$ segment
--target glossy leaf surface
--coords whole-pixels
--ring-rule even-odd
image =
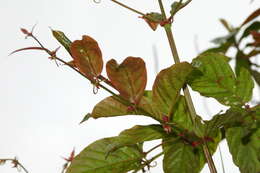
[[[113,59],[107,62],[106,68],[108,77],[115,88],[119,91],[120,95],[132,103],[137,104],[138,104],[144,92],[147,80],[147,74],[146,70],[145,63],[141,58],[131,57],[127,57],[120,65]]]
[[[72,43],[71,46],[70,50],[73,58],[75,62],[75,64],[80,71],[85,74],[88,79],[93,80],[93,79],[101,74],[103,66],[102,54],[97,42],[92,38],[88,36],[83,36],[82,40],[77,40]]]
[[[123,147],[112,153],[108,155],[107,154],[107,147],[112,144],[117,137],[113,137],[115,138],[107,138],[99,140],[93,143],[88,146],[75,157],[71,164],[66,172],[67,173],[94,173],[92,172],[99,173],[125,173],[131,170],[135,169],[139,167],[141,163],[142,155],[139,150],[135,147]]]

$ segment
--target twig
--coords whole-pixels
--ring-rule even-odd
[[[0,159],[0,163],[6,163],[4,162],[9,161],[13,164],[13,168],[17,168],[19,170],[20,167],[25,173],[29,173],[27,169],[16,159],[18,158],[10,159],[12,158],[8,158],[6,159]]]
[[[56,52],[57,48],[55,51],[51,51],[45,47],[44,46],[33,34],[32,32],[27,32],[26,30],[27,37],[32,37],[40,46],[45,52],[51,56],[51,59],[57,60],[62,63],[66,65],[73,70],[85,78],[89,80],[92,84],[96,84],[96,81],[92,80],[93,79],[88,79],[83,73],[78,70],[71,64],[56,56]],[[134,106],[137,110],[141,112],[145,115],[150,115],[148,116],[152,117],[158,121],[161,122],[161,120],[153,116],[148,112],[134,104],[129,102],[129,101],[125,99],[119,95],[115,93],[111,90],[103,85],[99,83],[98,82],[98,87],[102,88],[103,89],[112,95],[114,99],[115,99],[121,103],[127,106]],[[113,87],[113,85],[107,80],[103,81],[109,85],[109,86]],[[99,77],[103,79],[105,78],[101,76],[100,76]]]
[[[159,147],[163,145],[163,143],[161,143],[157,145],[152,148],[146,152],[145,151],[145,155],[146,155]]]
[[[116,3],[121,6],[127,9],[136,13],[140,15],[145,16],[145,14],[128,6],[122,3],[115,0],[110,0],[115,3]]]

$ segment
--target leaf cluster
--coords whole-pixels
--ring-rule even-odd
[[[146,90],[147,76],[147,71],[145,63],[142,58],[129,56],[121,64],[112,59],[104,63],[102,57],[102,52],[96,40],[89,36],[84,35],[81,40],[70,41],[62,31],[52,30],[53,35],[72,57],[71,62],[65,62],[56,56],[56,51],[52,52],[42,46],[19,49],[14,52],[30,49],[36,49],[43,50],[50,54],[52,59],[61,61],[88,79],[93,85],[96,91],[100,88],[104,88],[113,95],[102,100],[93,108],[92,112],[86,115],[82,122],[90,118],[96,119],[100,118],[131,115],[144,116],[155,119],[158,123],[144,126],[138,125],[123,131],[117,136],[101,139],[90,144],[74,158],[70,160],[70,164],[66,171],[68,173],[114,173],[135,172],[149,170],[153,161],[163,155],[163,169],[165,173],[199,173],[207,161],[202,147],[207,147],[211,155],[213,155],[220,141],[226,139],[235,164],[237,165],[242,173],[260,173],[260,104],[250,107],[248,103],[252,100],[254,81],[260,86],[260,73],[252,67],[260,66],[250,60],[259,53],[260,42],[259,37],[260,23],[254,20],[260,15],[260,8],[253,13],[238,27],[233,27],[222,18],[221,22],[228,31],[228,35],[212,40],[218,46],[205,51],[193,59],[191,63],[185,62],[176,63],[160,71],[153,84],[152,90]],[[230,107],[225,113],[215,115],[210,121],[205,121],[198,115],[193,119],[189,111],[187,101],[181,91],[188,86],[203,96],[214,98],[221,104]],[[154,31],[159,23],[163,27],[165,19],[161,13],[149,13],[143,16]],[[229,63],[231,58],[225,55],[230,47],[235,47],[237,51],[234,59],[236,63],[234,72]],[[170,19],[182,8],[189,3],[181,1],[172,5],[171,15]],[[161,144],[145,151],[142,144],[153,140],[160,140]],[[149,156],[157,147],[162,147],[162,152]],[[252,37],[253,42],[243,43],[247,37]],[[32,34],[23,29],[23,32],[37,40]],[[105,64],[106,75],[103,74],[103,64]],[[166,22],[173,22],[167,18]],[[111,92],[116,89],[117,93]],[[103,86],[107,85],[109,89]]]

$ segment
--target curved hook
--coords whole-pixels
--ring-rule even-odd
[[[98,89],[100,89],[95,85],[93,85],[93,94],[97,94],[98,93]]]

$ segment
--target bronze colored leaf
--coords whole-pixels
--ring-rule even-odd
[[[75,64],[80,71],[85,74],[87,78],[93,81],[94,79],[95,78],[101,74],[103,67],[103,65],[102,54],[97,42],[92,38],[90,36],[86,36],[84,35],[82,39],[83,40],[77,40],[72,43],[70,48],[72,56],[75,62]]]
[[[241,26],[245,25],[246,24],[254,19],[260,15],[260,8],[258,8],[258,9],[254,11],[254,12],[250,14],[242,24]]]
[[[162,15],[158,13],[152,12],[153,13],[148,13],[142,17],[147,23],[153,31],[155,31],[160,23],[161,21],[162,23],[163,19]]]
[[[108,62],[106,66],[107,73],[108,77],[111,81],[111,82],[119,92],[121,96],[130,101],[131,103],[138,104],[140,100],[143,95],[147,80],[147,74],[146,70],[145,63],[141,58],[131,57],[129,57],[124,60],[122,64],[117,64],[116,60],[113,59]]]

